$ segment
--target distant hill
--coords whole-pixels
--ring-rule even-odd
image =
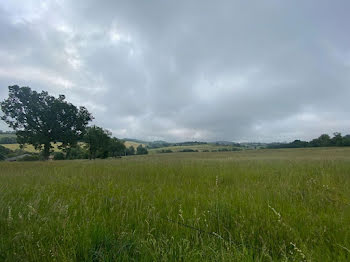
[[[126,141],[133,142],[141,144],[146,144],[150,143],[150,142],[137,139],[129,138],[124,138],[120,140]]]

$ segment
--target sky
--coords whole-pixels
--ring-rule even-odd
[[[78,106],[84,105],[95,116],[94,124],[104,127],[120,138],[136,138],[145,140],[188,141],[255,141],[259,142],[290,141],[297,139],[309,140],[325,133],[341,132],[345,134],[350,133],[350,0],[298,0],[293,1],[271,0],[223,0],[219,1],[199,0],[149,0],[145,1],[133,0],[51,0],[1,0],[0,5],[0,100],[6,99],[9,85],[29,86],[38,91],[45,90],[54,95],[65,94],[68,101]],[[0,129],[6,129],[6,123],[0,122]]]

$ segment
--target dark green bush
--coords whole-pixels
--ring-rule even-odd
[[[18,159],[18,161],[39,161],[40,159],[41,158],[37,155],[27,155],[23,157]]]
[[[60,152],[55,152],[54,155],[53,159],[56,160],[64,160],[65,158],[65,157],[64,153]]]

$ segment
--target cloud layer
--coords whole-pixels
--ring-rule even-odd
[[[0,100],[7,96],[7,86],[14,84],[29,86],[37,90],[46,90],[55,95],[63,93],[74,104],[86,106],[95,116],[95,123],[109,129],[118,137],[132,137],[149,140],[165,139],[170,141],[193,140],[275,141],[292,140],[296,138],[309,139],[323,133],[341,132],[350,133],[350,37],[348,33],[350,4],[347,0],[333,2],[320,0],[308,1],[279,1],[275,0],[259,1],[183,1],[98,1],[88,0],[24,1],[5,0],[0,6]]]

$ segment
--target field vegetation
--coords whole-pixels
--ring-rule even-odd
[[[0,261],[350,261],[350,148],[306,148],[301,149],[251,150],[237,152],[181,153],[134,156],[110,160],[90,160],[0,163]]]

